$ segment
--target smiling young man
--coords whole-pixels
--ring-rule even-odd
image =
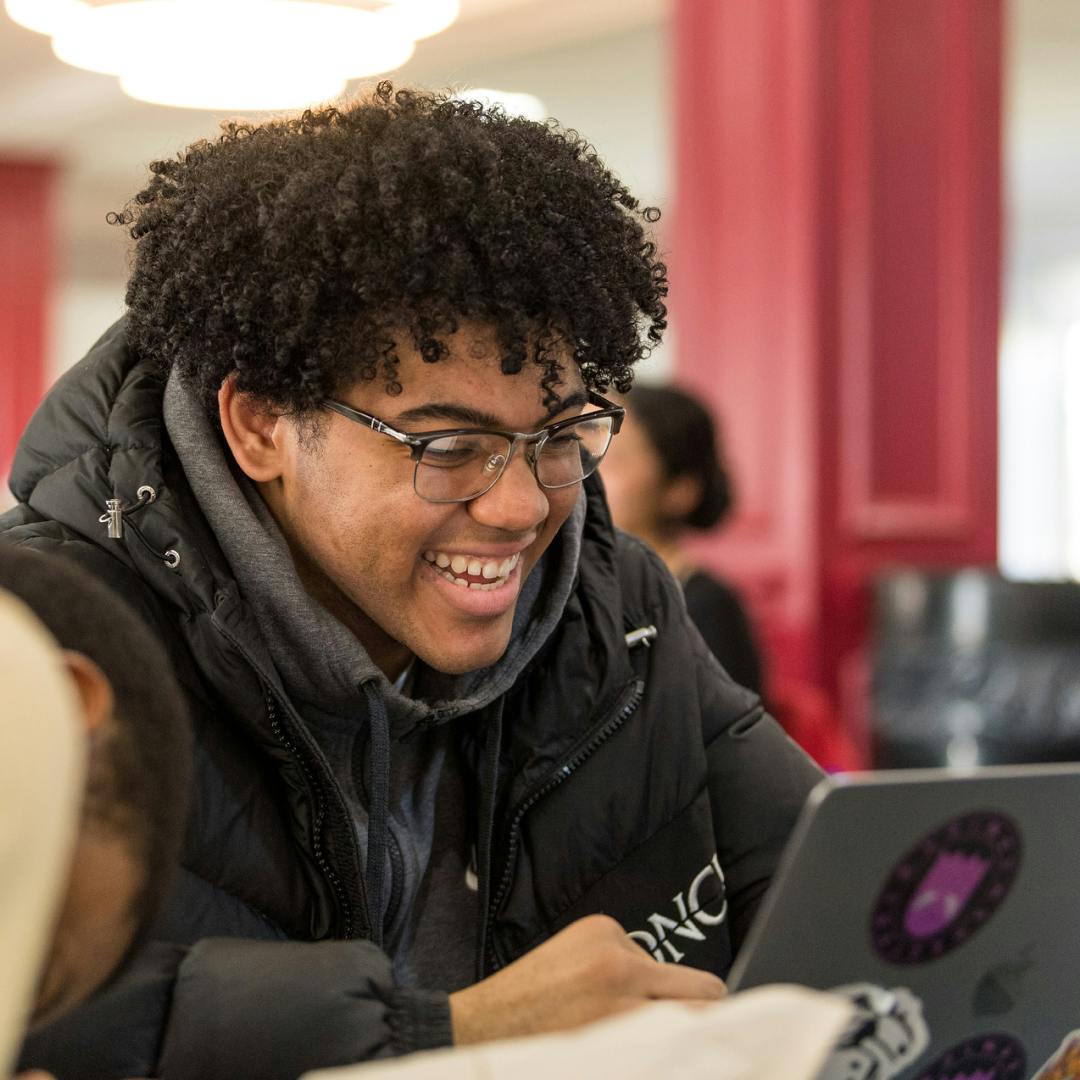
[[[678,588],[648,549],[613,530],[595,470],[622,418],[602,394],[621,387],[665,326],[666,272],[643,228],[651,218],[576,134],[385,84],[365,101],[257,126],[229,125],[222,137],[152,166],[153,178],[120,219],[136,240],[127,314],[54,389],[26,431],[11,480],[20,505],[0,521],[14,536],[62,546],[135,604],[168,645],[196,721],[197,774],[190,841],[158,938],[174,947],[175,964],[138,967],[93,1009],[38,1039],[25,1059],[61,1075],[289,1079],[309,1068],[579,1024],[659,998],[714,999],[817,770],[712,659],[688,622]]]

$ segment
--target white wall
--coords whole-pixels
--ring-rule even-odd
[[[670,138],[671,128],[667,25],[661,22],[629,31],[508,58],[495,55],[456,66],[425,67],[416,61],[402,69],[400,78],[434,88],[453,86],[481,86],[533,94],[547,104],[548,112],[565,126],[577,129],[596,147],[602,159],[644,201],[665,206],[672,188]]]
[[[1005,118],[1005,284],[1000,376],[999,552],[1005,574],[1022,579],[1080,577],[1080,203],[1075,196],[1080,184],[1080,5],[1074,0],[1011,0],[1008,6]]]
[[[54,381],[68,367],[82,357],[107,328],[123,313],[124,280],[120,279],[110,280],[67,279],[59,282],[53,296],[48,347],[48,371],[50,379]]]

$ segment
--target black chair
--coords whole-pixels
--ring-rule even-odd
[[[1011,582],[990,571],[967,569],[949,572],[895,571],[881,577],[875,585],[871,718],[874,766],[888,768],[952,765],[1001,764],[1080,760],[1080,584]]]

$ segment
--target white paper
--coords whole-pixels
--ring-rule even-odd
[[[654,1004],[574,1031],[422,1053],[391,1061],[308,1073],[304,1080],[569,1080],[573,1077],[614,1078],[625,1080],[757,1080],[781,1077],[785,1080],[813,1080],[851,1015],[852,1005],[839,997],[798,987],[774,986],[744,992],[718,1003],[697,1007],[668,1002]]]

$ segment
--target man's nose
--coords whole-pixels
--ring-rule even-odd
[[[530,463],[532,455],[519,445],[494,486],[482,495],[469,502],[470,513],[479,523],[510,532],[526,532],[535,528],[546,519],[549,511],[549,502],[546,494],[537,481]]]

